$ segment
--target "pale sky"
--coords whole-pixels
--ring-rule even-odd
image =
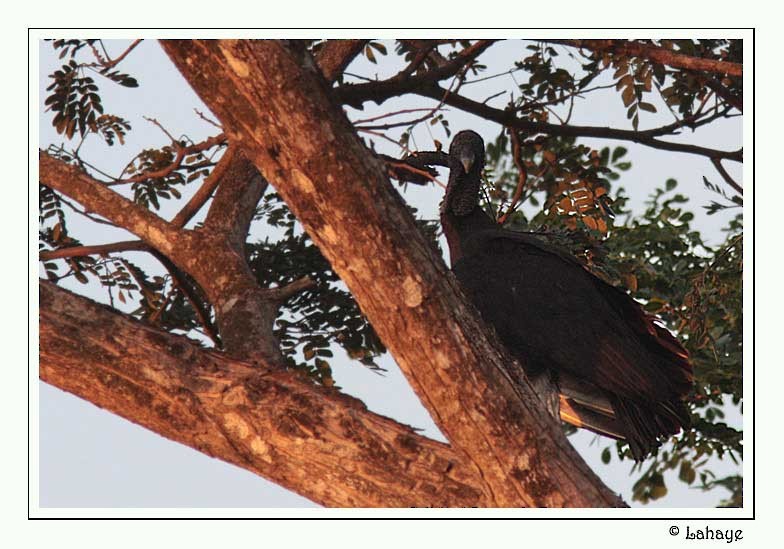
[[[315,506],[311,502],[252,474],[165,439],[46,384],[40,383],[40,441],[39,494],[41,507],[292,507]],[[207,111],[155,42],[144,41],[119,68],[137,78],[141,86],[133,90],[99,83],[106,110],[131,120],[133,127],[125,146],[104,147],[95,136],[82,147],[83,156],[107,172],[119,172],[131,156],[144,147],[165,145],[168,138],[141,116],[154,117],[175,135],[186,134],[196,142],[214,133],[216,129],[198,118],[192,109]],[[705,158],[655,150],[623,142],[633,166],[617,183],[626,188],[634,206],[639,206],[649,192],[672,176],[680,182],[679,190],[691,198],[690,208],[696,215],[694,224],[712,244],[720,241],[728,215],[705,216],[701,206],[716,197],[703,189],[702,174],[717,182],[721,179]],[[426,436],[441,437],[389,355],[381,360],[388,372],[383,378],[344,357],[333,362],[335,381],[347,392],[363,400],[370,409],[423,429]],[[630,488],[637,476],[629,476],[630,462],[602,464],[598,454],[608,442],[584,431],[570,439],[598,475],[632,505]],[[630,128],[617,93],[609,92],[576,105],[573,123]],[[668,478],[669,496],[648,506],[713,507],[727,494],[721,488],[706,494],[678,482],[675,471]],[[718,148],[735,149],[742,145],[740,118],[682,138]],[[480,58],[490,75],[508,69],[514,60],[526,55],[520,42],[512,41],[493,46]],[[71,230],[87,245],[126,239],[128,234],[84,223],[74,215],[69,218]],[[488,142],[496,137],[500,127],[452,109],[445,114],[454,133],[468,127],[480,132]],[[409,186],[405,198],[427,218],[435,218],[442,190]],[[461,93],[481,100],[497,92],[515,87],[512,77],[505,77],[462,88]],[[355,119],[404,108],[434,105],[432,101],[408,97],[388,101],[382,108],[348,113]],[[40,43],[41,113],[48,83],[47,75],[60,65],[49,43]],[[360,58],[348,71],[371,76],[388,76],[396,67],[382,62],[378,67]],[[50,112],[40,117],[40,146],[63,142],[51,126]],[[64,286],[104,302],[105,292],[70,281]],[[669,115],[642,113],[641,129],[672,121]],[[431,135],[422,125],[414,134],[417,146],[424,150],[433,149]],[[128,254],[134,262],[157,270],[157,263],[141,253]],[[389,143],[376,141],[377,150],[395,155],[399,153]],[[613,141],[584,139],[584,143],[598,147],[622,144]],[[740,164],[726,163],[727,170],[742,181]],[[432,135],[446,144],[449,140],[436,125]],[[263,237],[261,223],[253,226],[251,239]],[[168,217],[178,208],[173,205],[163,207],[161,214]],[[735,468],[718,465],[713,468],[718,475]],[[489,103],[498,106],[509,100],[507,95]],[[741,421],[737,413],[729,413],[728,423]],[[123,44],[113,44],[115,54],[123,49]]]

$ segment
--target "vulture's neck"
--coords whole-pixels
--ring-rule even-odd
[[[488,234],[488,230],[501,229],[477,204],[469,214],[460,216],[456,215],[447,207],[442,210],[441,215],[442,228],[450,250],[450,261],[452,267],[463,257],[480,251],[484,239]]]

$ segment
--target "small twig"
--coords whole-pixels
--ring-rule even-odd
[[[196,283],[191,281],[189,276],[178,268],[164,255],[154,250],[152,252],[171,275],[173,281],[190,303],[194,311],[199,322],[203,327],[206,333],[216,346],[220,346],[220,337],[217,329],[211,321],[208,307],[198,295],[199,291]]]
[[[413,120],[401,122],[368,126],[355,126],[356,129],[369,129],[384,130],[404,126],[409,126],[409,130],[415,126],[431,117],[442,108],[449,94],[453,92],[453,88],[455,81],[460,82],[454,92],[455,93],[459,90],[464,74],[468,67],[468,65],[465,66],[458,75],[454,77],[449,87],[445,92],[442,98],[435,107],[429,109],[426,114]]]
[[[222,133],[215,136],[211,137],[200,143],[183,147],[177,145],[177,152],[175,158],[172,163],[168,166],[159,170],[143,173],[133,177],[115,180],[106,184],[108,186],[132,183],[165,177],[169,175],[180,167],[185,156],[197,152],[201,152],[217,145],[223,145],[226,141],[226,135]]]
[[[510,134],[512,145],[512,157],[515,165],[518,169],[518,179],[516,188],[513,195],[512,201],[508,209],[498,219],[498,223],[502,225],[506,222],[510,215],[515,212],[521,202],[521,198],[527,181],[527,171],[523,163],[521,156],[521,146],[518,132],[511,128],[507,128]]]
[[[482,101],[482,104],[486,104],[491,100],[499,96],[504,94],[506,92],[503,90],[499,92],[492,95],[488,97]]]
[[[203,113],[197,109],[195,107],[194,110],[196,113],[200,118],[214,126],[220,130],[223,131],[223,129],[221,125],[217,122],[213,120],[208,117]]]
[[[172,300],[176,292],[175,290],[176,288],[173,283],[171,290],[167,293],[166,297],[160,307],[156,309],[154,313],[149,316],[148,321],[152,322],[157,324],[158,320],[169,304]]]
[[[76,213],[81,215],[97,223],[98,223],[114,227],[117,225],[109,221],[100,218],[90,213],[83,209],[81,209],[67,199],[61,194],[59,196],[60,201]]]
[[[121,54],[113,60],[109,58],[108,54],[104,47],[105,58],[98,52],[94,45],[91,44],[91,48],[95,57],[99,61],[90,65],[91,66],[99,66],[107,69],[111,69],[121,62],[134,49],[142,42],[142,39],[137,39]],[[101,45],[103,48],[103,44],[101,40]]]
[[[469,85],[481,82],[500,77],[512,74],[512,73],[517,72],[524,70],[523,68],[510,69],[510,70],[495,74],[466,81],[464,84]]]
[[[425,108],[416,108],[404,109],[375,116],[364,119],[355,120],[352,124],[362,124],[376,121],[380,119],[386,118],[403,114],[407,114],[415,112],[431,111],[433,109],[429,107]]]
[[[415,154],[406,146],[386,135],[380,132],[375,131],[357,127],[357,131],[369,134],[386,140],[396,145],[400,148],[405,152],[410,155]]]
[[[437,184],[443,188],[446,188],[446,185],[440,181],[434,176],[426,170],[420,169],[401,161],[400,162],[392,161],[387,161],[386,164],[392,168],[396,168],[413,173]],[[397,178],[397,173],[393,169],[390,174],[390,175]]]
[[[129,251],[144,251],[149,250],[149,246],[140,240],[133,240],[97,245],[75,246],[41,252],[38,260],[43,261],[81,256],[96,255],[103,255],[114,252]]]
[[[708,79],[706,84],[714,91],[718,97],[722,98],[727,103],[741,112],[743,112],[743,102],[742,97],[738,97],[732,94],[732,92],[724,86],[716,79]]]
[[[733,179],[725,169],[721,163],[720,159],[716,158],[712,158],[711,161],[719,173],[728,184],[737,192],[742,196],[743,194],[743,190],[741,186]]]
[[[143,119],[155,125],[170,139],[172,143],[179,147],[179,141],[174,138],[171,134],[157,119],[148,117],[143,115]]]
[[[306,275],[282,287],[272,289],[274,299],[281,303],[287,300],[297,294],[308,289],[314,288],[316,285],[316,281],[309,276]]]
[[[378,81],[368,77],[345,71],[343,74],[347,76],[353,77],[367,82],[378,82]]]

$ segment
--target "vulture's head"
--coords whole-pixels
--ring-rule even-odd
[[[455,135],[449,149],[449,181],[442,206],[443,210],[459,216],[469,215],[477,205],[481,184],[481,176],[485,161],[485,149],[483,140],[479,134],[470,130],[464,130]]]

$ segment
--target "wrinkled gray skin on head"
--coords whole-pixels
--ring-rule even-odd
[[[449,166],[450,170],[449,181],[442,209],[458,216],[464,216],[470,214],[477,205],[481,182],[481,175],[485,161],[485,149],[483,140],[479,134],[470,130],[465,130],[458,133],[453,139],[449,149]]]

